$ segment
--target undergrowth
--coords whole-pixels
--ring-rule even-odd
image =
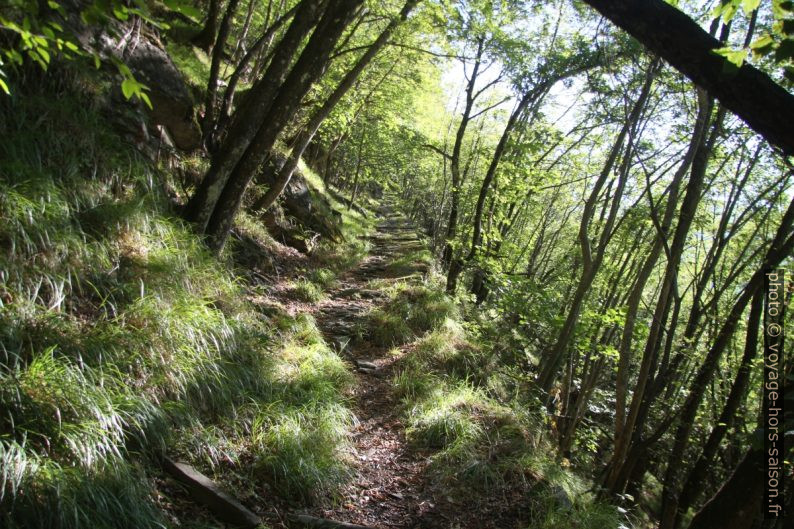
[[[372,314],[369,328],[372,339],[383,345],[405,344],[393,381],[394,391],[401,400],[408,440],[417,448],[431,451],[428,478],[450,493],[468,501],[494,496],[504,490],[522,494],[528,507],[530,527],[570,527],[617,528],[628,523],[614,507],[598,502],[590,492],[590,483],[557,461],[555,446],[545,433],[545,411],[528,397],[530,381],[514,364],[511,353],[504,355],[492,341],[492,333],[484,321],[464,321],[455,303],[443,294],[441,281],[431,280],[417,284],[380,285],[390,293],[390,300],[384,308]]]
[[[402,282],[386,288],[389,299],[384,306],[373,311],[368,316],[368,324],[367,333],[369,338],[377,344],[386,346],[403,344],[422,335],[438,326],[446,319],[457,314],[457,306],[441,290],[425,284],[413,284]]]

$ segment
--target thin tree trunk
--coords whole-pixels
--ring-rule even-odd
[[[269,45],[277,31],[295,14],[301,3],[299,3],[278,19],[272,24],[243,56],[230,77],[223,98],[216,127],[215,136],[220,137],[227,126],[230,115],[236,89],[241,78],[252,58]]]
[[[314,113],[298,137],[292,150],[286,162],[277,175],[273,183],[261,200],[256,205],[257,209],[268,209],[278,198],[288,184],[301,156],[323,122],[342,98],[349,90],[359,76],[379,51],[383,48],[398,25],[407,18],[411,10],[415,7],[419,0],[408,0],[397,18],[393,19],[348,72],[319,110]]]
[[[731,309],[691,383],[687,397],[681,411],[679,424],[675,434],[673,448],[668,459],[668,465],[664,480],[662,499],[662,513],[660,519],[660,529],[673,529],[678,515],[678,495],[681,485],[679,481],[681,476],[680,462],[688,445],[695,418],[708,384],[716,370],[718,362],[731,339],[741,317],[748,303],[762,287],[765,270],[776,267],[794,251],[794,235],[791,230],[794,225],[794,201],[792,201],[783,217],[773,240],[760,267],[749,280]]]
[[[302,0],[292,22],[276,49],[265,76],[255,84],[245,102],[235,113],[224,142],[214,154],[210,169],[188,202],[184,214],[186,219],[194,223],[198,232],[204,232],[230,174],[243,156],[266,117],[281,86],[287,77],[292,59],[305,37],[315,25],[321,13],[322,0]]]
[[[226,10],[222,19],[216,40],[216,44],[213,48],[212,57],[207,87],[204,107],[205,113],[201,124],[205,142],[210,137],[211,133],[215,127],[215,114],[220,68],[226,42],[231,29],[231,22],[237,7],[239,0],[229,0]]]
[[[663,217],[658,229],[654,242],[630,294],[619,349],[618,369],[616,380],[615,444],[606,485],[614,493],[617,480],[629,448],[629,442],[635,424],[627,422],[626,409],[631,352],[636,318],[646,285],[666,243],[667,233],[672,223],[678,200],[680,185],[702,143],[712,106],[703,93],[699,91],[698,113],[687,152],[672,180]],[[650,198],[651,189],[649,181],[647,192]]]
[[[475,59],[471,75],[468,80],[466,91],[466,97],[464,109],[456,134],[452,155],[442,154],[449,157],[450,163],[451,185],[451,204],[445,239],[445,245],[442,257],[442,266],[446,268],[452,264],[454,251],[452,244],[457,233],[461,180],[460,160],[464,136],[471,119],[471,114],[475,100],[482,91],[475,93],[475,87],[480,69],[484,51],[484,38],[480,37],[477,40],[477,50],[475,54]]]
[[[447,294],[454,294],[457,288],[457,280],[464,267],[464,261],[471,261],[475,256],[481,241],[482,221],[483,209],[489,188],[495,177],[498,166],[506,147],[511,133],[519,117],[533,100],[542,90],[543,84],[532,90],[529,90],[525,93],[517,106],[511,114],[494,152],[489,167],[483,180],[475,209],[475,213],[470,251],[465,259],[457,259],[449,269],[447,279],[446,288]]]
[[[794,130],[791,126],[794,121],[794,97],[767,75],[746,62],[733,75],[725,75],[726,60],[712,51],[723,46],[720,42],[705,31],[691,18],[663,0],[584,0],[614,23],[638,39],[642,43],[719,100],[721,104],[735,113],[754,130],[788,154],[794,153]]]
[[[744,351],[736,377],[722,411],[705,444],[702,452],[686,479],[678,500],[679,512],[685,512],[697,501],[703,490],[703,484],[713,460],[725,435],[734,423],[738,409],[746,397],[752,365],[758,351],[758,335],[763,305],[763,294],[759,291],[752,300],[750,312],[748,319]],[[676,524],[680,525],[680,517]]]
[[[220,14],[221,0],[209,0],[208,12],[206,21],[201,31],[192,38],[191,42],[196,46],[208,53],[212,48],[215,41],[218,30],[218,18]]]
[[[536,382],[542,391],[548,393],[566,356],[568,346],[573,336],[583,303],[602,261],[607,244],[609,240],[622,193],[627,177],[631,154],[631,141],[624,157],[624,170],[620,170],[618,187],[612,201],[609,219],[602,229],[600,239],[595,254],[591,251],[590,234],[590,226],[601,191],[613,169],[627,136],[634,130],[650,95],[652,82],[658,70],[659,64],[655,59],[647,71],[645,81],[635,104],[626,119],[612,147],[605,164],[586,202],[579,228],[578,238],[581,249],[582,265],[582,273],[576,288],[567,317],[552,349],[544,360]]]

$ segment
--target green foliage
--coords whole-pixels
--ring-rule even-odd
[[[70,61],[91,56],[96,67],[100,66],[102,60],[99,55],[86,48],[70,27],[62,25],[63,18],[70,15],[62,4],[54,0],[49,0],[45,3],[31,0],[14,0],[0,9],[0,29],[15,34],[18,38],[8,40],[14,44],[0,46],[0,89],[10,96],[10,89],[8,83],[9,67],[13,70],[23,67],[26,61],[31,61],[39,66],[43,71],[47,71],[55,58]],[[159,25],[152,17],[145,1],[133,0],[132,5],[116,0],[91,2],[79,13],[81,22],[90,26],[108,28],[115,23],[128,21],[132,18],[140,19],[154,25]],[[151,102],[146,92],[149,88],[135,78],[128,66],[114,56],[107,60],[118,72],[121,78],[121,90],[126,99],[138,98],[151,109]],[[182,2],[174,2],[174,8],[182,13]]]
[[[736,68],[740,67],[750,54],[757,60],[770,59],[781,72],[786,80],[790,83],[794,83],[794,2],[787,0],[773,0],[763,3],[759,0],[721,0],[713,11],[712,16],[721,19],[725,24],[733,21],[737,14],[742,13],[749,18],[757,10],[762,13],[762,17],[770,16],[772,20],[771,26],[754,39],[749,45],[741,48],[728,46],[713,51],[722,56]]]
[[[324,295],[322,287],[308,279],[302,278],[295,282],[292,288],[292,294],[298,299],[302,301],[315,303],[323,299]]]

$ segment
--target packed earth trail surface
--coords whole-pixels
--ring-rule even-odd
[[[474,499],[454,498],[440,486],[435,486],[429,476],[429,462],[433,451],[410,446],[400,417],[402,405],[393,392],[392,377],[409,345],[394,348],[375,344],[362,331],[368,313],[386,303],[387,298],[381,290],[373,289],[370,283],[423,282],[429,271],[427,265],[420,262],[404,267],[390,266],[396,259],[425,248],[426,244],[409,220],[385,204],[376,214],[378,223],[374,234],[370,235],[371,251],[359,264],[341,277],[338,284],[323,301],[315,304],[304,304],[282,299],[291,312],[310,312],[316,319],[327,341],[351,364],[356,376],[353,398],[357,423],[352,432],[355,475],[336,498],[304,509],[291,507],[291,513],[375,528],[452,528],[517,527],[520,513],[515,511],[516,498],[495,497]],[[300,527],[283,512],[261,505],[266,523],[276,527]]]

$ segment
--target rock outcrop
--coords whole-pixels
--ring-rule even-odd
[[[276,239],[304,253],[310,253],[319,236],[336,241],[342,239],[341,222],[341,214],[322,193],[312,187],[300,169],[296,169],[276,206],[264,214],[264,221],[270,232]],[[270,185],[278,170],[285,162],[285,157],[277,153],[267,164],[260,183],[264,185]]]
[[[148,87],[147,94],[152,104],[152,109],[147,109],[151,124],[163,126],[175,147],[184,151],[191,151],[201,146],[202,136],[197,117],[197,110],[184,78],[156,36],[144,24],[124,23],[114,21],[103,26],[87,26],[81,20],[79,14],[86,6],[82,0],[72,0],[64,4],[70,14],[69,25],[73,33],[85,49],[92,50],[108,63],[115,59],[127,65],[136,79]]]

